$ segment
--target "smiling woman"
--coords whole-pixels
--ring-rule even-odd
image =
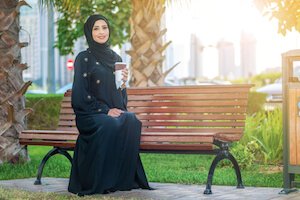
[[[108,21],[103,15],[93,15],[89,17],[84,25],[84,31],[89,48],[85,51],[80,52],[76,58],[74,66],[74,79],[72,90],[71,104],[76,116],[76,126],[80,134],[76,142],[68,190],[80,196],[98,193],[108,193],[120,190],[129,190],[137,188],[150,189],[139,155],[139,150],[141,131],[141,123],[136,117],[134,113],[127,111],[127,92],[125,87],[117,88],[115,80],[116,70],[116,63],[122,61],[121,57],[111,49],[109,44],[110,26]],[[127,81],[128,73],[126,68],[122,69],[123,81]]]

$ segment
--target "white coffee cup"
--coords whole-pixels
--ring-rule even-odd
[[[115,65],[115,70],[114,75],[115,73],[115,78],[116,88],[119,89],[124,82],[122,79],[123,79],[122,70],[126,68],[127,64],[124,62],[116,62]]]

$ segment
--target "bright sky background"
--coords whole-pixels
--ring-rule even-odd
[[[257,51],[257,74],[268,68],[281,67],[281,53],[285,52],[292,49],[300,48],[300,34],[297,32],[288,33],[285,37],[277,33],[277,23],[275,20],[271,21],[266,17],[262,16],[253,4],[253,0],[191,0],[189,1],[178,1],[181,3],[173,3],[167,6],[166,13],[167,40],[172,40],[174,48],[180,48],[181,56],[180,60],[175,60],[174,63],[181,61],[180,66],[175,70],[175,74],[182,76],[186,75],[189,57],[190,39],[190,35],[194,33],[206,47],[204,54],[204,74],[211,78],[218,75],[218,70],[217,49],[207,46],[215,45],[222,37],[234,43],[236,55],[235,59],[236,65],[239,65],[239,52],[240,34],[242,30],[251,33],[256,37],[257,43],[256,49]]]

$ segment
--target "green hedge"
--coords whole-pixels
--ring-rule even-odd
[[[264,105],[266,101],[266,98],[267,94],[256,92],[250,92],[249,95],[248,106],[247,111],[248,115],[251,115],[258,112],[262,111],[264,109]]]
[[[63,95],[39,95],[32,94],[28,95],[25,95],[26,100],[26,104],[25,104],[27,108],[31,108],[35,111],[27,116],[27,128],[30,129],[47,129],[53,130],[51,129],[56,129],[58,122],[60,108],[60,104],[63,98]]]

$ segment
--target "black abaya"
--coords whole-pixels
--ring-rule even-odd
[[[114,73],[112,68],[96,60],[93,54],[89,50],[80,53],[77,57],[75,63],[75,70],[74,81],[72,91],[72,106],[76,115],[76,124],[80,134],[77,140],[74,154],[68,190],[73,193],[83,195],[87,194],[104,193],[109,191],[126,190],[137,188],[150,189],[147,180],[139,155],[139,151],[141,128],[141,123],[136,117],[134,113],[127,112],[127,98],[126,89],[122,90],[116,89]],[[110,108],[117,108],[126,111],[116,118],[107,115]]]

